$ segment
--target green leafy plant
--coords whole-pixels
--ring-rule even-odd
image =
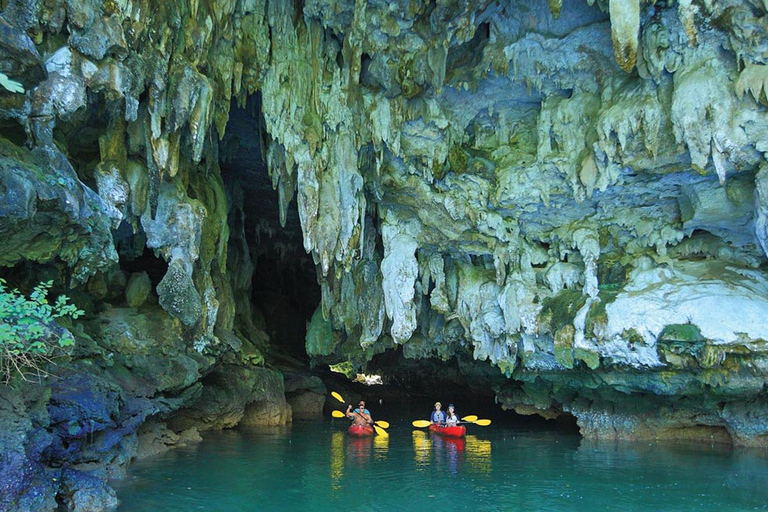
[[[69,298],[63,295],[59,296],[54,303],[50,305],[46,297],[54,281],[40,282],[27,298],[16,289],[8,290],[6,280],[0,279],[0,378],[7,384],[16,373],[26,380],[31,376],[39,378],[47,373],[43,367],[53,359],[63,348],[74,345],[74,338],[70,332],[58,325],[57,319],[71,318],[75,319],[85,313],[69,302]]]

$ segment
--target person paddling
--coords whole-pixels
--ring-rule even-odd
[[[442,425],[446,422],[446,417],[445,412],[441,410],[441,403],[437,401],[434,405],[434,410],[431,415],[430,422],[437,425]]]
[[[458,415],[455,413],[455,409],[453,404],[449,404],[448,411],[445,422],[447,426],[451,427],[452,426],[457,426],[460,422]]]
[[[357,408],[353,410],[350,404],[346,412],[346,416],[353,421],[355,425],[372,425],[373,421],[370,413],[365,407],[365,402],[361,400],[359,403]]]

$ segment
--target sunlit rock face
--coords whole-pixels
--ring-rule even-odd
[[[319,363],[351,362],[358,370],[380,353],[399,349],[406,358],[458,358],[459,367],[494,389],[503,407],[527,414],[575,414],[585,435],[597,437],[696,437],[698,432],[743,444],[766,445],[768,406],[762,393],[768,371],[766,252],[768,248],[768,120],[766,116],[766,5],[758,0],[651,2],[643,0],[415,1],[191,1],[43,2],[7,1],[0,22],[0,137],[0,212],[5,212],[0,241],[0,265],[57,264],[72,285],[99,300],[112,300],[114,266],[140,260],[147,249],[160,263],[150,292],[128,296],[174,324],[187,350],[209,358],[185,369],[182,389],[192,389],[215,358],[246,365],[262,362],[266,336],[249,304],[253,266],[242,212],[255,200],[222,179],[219,137],[224,137],[231,107],[261,93],[257,135],[276,195],[281,224],[297,211],[304,251],[313,256],[323,298],[308,327],[306,350]],[[229,425],[249,412],[239,408],[208,423]],[[89,333],[100,347],[115,344],[102,332]],[[266,417],[282,422],[288,409],[282,404]],[[207,395],[198,389],[178,410]],[[51,238],[46,222],[64,235]],[[494,378],[477,366],[493,366]]]
[[[264,115],[272,140],[269,162],[280,192],[295,190],[306,250],[314,253],[323,289],[322,306],[310,325],[307,348],[322,361],[332,354],[361,366],[376,353],[401,346],[405,357],[462,357],[489,361],[510,379],[497,387],[501,405],[528,414],[575,414],[585,435],[601,437],[695,437],[695,425],[705,437],[729,438],[742,444],[764,444],[766,405],[760,397],[766,373],[765,315],[768,311],[765,263],[765,93],[763,86],[767,11],[761,2],[543,2],[443,2],[429,7],[385,2],[307,2],[300,22],[273,29],[272,60],[263,85]]]

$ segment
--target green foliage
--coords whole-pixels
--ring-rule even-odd
[[[5,280],[0,279],[0,377],[7,383],[15,373],[19,373],[24,380],[30,375],[40,376],[45,374],[42,368],[42,363],[49,362],[59,349],[74,345],[74,339],[70,333],[57,325],[57,319],[71,318],[75,319],[85,313],[69,302],[68,296],[60,295],[53,305],[49,304],[46,297],[54,281],[40,282],[27,298],[16,289],[8,290]]]

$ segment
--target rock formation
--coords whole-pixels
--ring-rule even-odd
[[[99,509],[115,499],[102,481],[120,474],[134,455],[197,436],[196,431],[249,421],[284,422],[290,410],[280,376],[259,366],[281,339],[269,334],[263,308],[254,306],[254,258],[271,247],[279,261],[303,255],[279,240],[281,229],[298,235],[313,260],[321,298],[307,328],[306,353],[318,364],[346,362],[359,371],[380,354],[399,350],[404,358],[453,360],[472,384],[492,389],[503,408],[548,417],[575,415],[584,436],[616,438],[713,438],[764,447],[768,438],[767,368],[768,136],[768,6],[763,0],[535,0],[529,1],[231,0],[6,1],[0,16],[0,261],[5,277],[23,288],[49,274],[87,313],[86,320],[71,328],[78,344],[58,370],[60,380],[0,388],[0,444],[15,447],[0,454],[6,473],[0,508],[50,510],[57,494],[70,510]],[[302,411],[317,411],[317,382],[290,392]],[[253,212],[274,203],[276,223],[260,222]],[[231,109],[251,109],[249,115],[229,125]],[[258,162],[243,162],[243,152],[257,156]]]

